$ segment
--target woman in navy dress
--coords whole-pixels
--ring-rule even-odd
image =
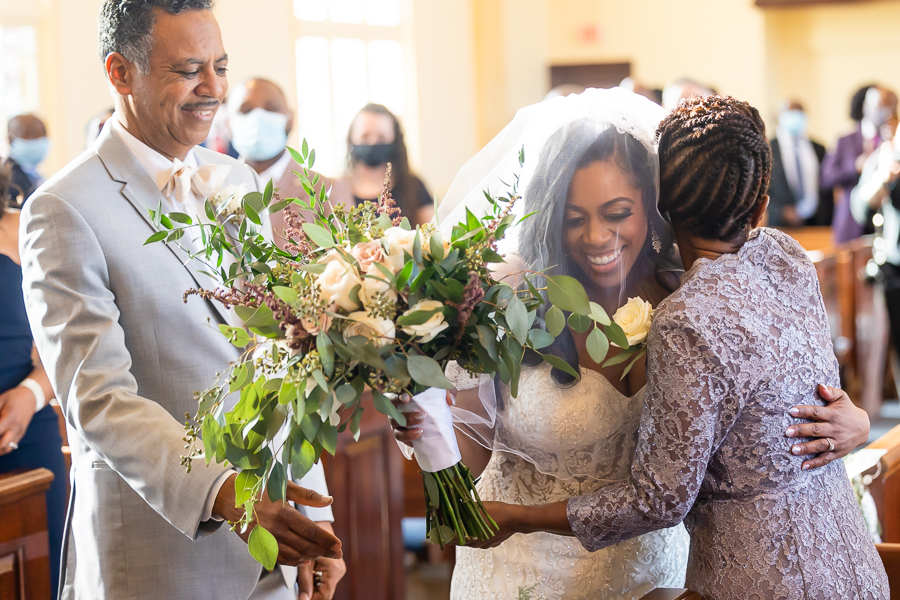
[[[54,396],[49,380],[35,353],[22,292],[22,275],[18,252],[18,229],[19,215],[17,211],[5,209],[5,203],[0,203],[0,473],[45,468],[53,472],[54,479],[47,493],[47,504],[52,597],[57,598],[58,575],[67,501],[66,468],[61,449],[62,445],[57,416],[48,401]],[[5,197],[9,177],[8,172],[0,172],[0,198]]]

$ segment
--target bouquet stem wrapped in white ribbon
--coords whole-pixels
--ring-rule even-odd
[[[421,437],[413,441],[414,455],[421,469],[425,488],[427,529],[429,540],[442,546],[455,537],[457,540],[488,539],[497,531],[497,525],[486,512],[475,488],[475,483],[468,468],[462,463],[446,391],[441,389],[431,388],[415,396],[404,408],[403,412],[421,411],[426,417],[420,425],[423,432]]]

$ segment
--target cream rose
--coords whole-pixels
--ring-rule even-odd
[[[376,294],[383,294],[390,298],[395,303],[397,299],[397,292],[391,288],[391,283],[379,269],[374,264],[370,265],[362,282],[362,287],[360,293],[360,298],[365,306],[369,307],[374,300]]]
[[[406,262],[404,252],[412,256],[416,234],[416,230],[406,230],[399,227],[393,227],[385,231],[382,241],[387,252],[387,260],[392,266],[395,272],[403,268]]]
[[[344,337],[346,341],[355,336],[363,336],[373,341],[376,346],[382,346],[387,344],[394,340],[396,336],[396,332],[394,322],[388,319],[370,317],[366,311],[360,311],[349,314],[349,319],[353,321],[344,331]]]
[[[338,259],[328,263],[323,273],[318,276],[317,281],[323,295],[333,304],[350,312],[358,309],[360,305],[351,298],[351,291],[356,285],[361,285],[361,281],[352,267],[342,260]]]
[[[338,250],[331,249],[316,263],[321,264],[326,264],[337,261],[347,264],[337,251]]]
[[[449,327],[442,312],[438,310],[424,324],[405,326],[401,328],[403,332],[412,337],[417,338],[419,342],[424,343],[431,341],[441,332]],[[407,316],[416,312],[423,311],[429,311],[443,308],[443,303],[433,300],[422,300],[405,312],[403,316]]]
[[[240,209],[243,198],[247,193],[247,184],[232,184],[223,187],[212,195],[210,199],[211,204],[216,207],[215,209],[218,213],[222,208],[223,203],[227,203],[224,209],[224,213],[231,214],[236,212]]]
[[[639,298],[630,298],[623,306],[618,309],[613,317],[613,321],[622,328],[631,346],[645,341],[649,332],[654,311],[651,304]]]
[[[387,258],[383,249],[381,242],[377,241],[357,243],[351,251],[351,255],[356,259],[359,264],[361,273],[368,272],[373,263],[384,263]]]

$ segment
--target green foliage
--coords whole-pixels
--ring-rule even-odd
[[[181,461],[190,470],[192,457],[229,464],[241,470],[235,482],[236,504],[245,508],[245,516],[236,524],[245,530],[253,525],[254,507],[266,493],[271,501],[285,500],[288,470],[295,478],[304,476],[324,452],[336,453],[340,432],[347,430],[358,440],[365,389],[371,389],[375,409],[405,425],[405,416],[390,400],[393,394],[418,394],[429,388],[452,389],[443,372],[451,359],[473,372],[499,376],[517,396],[524,352],[546,350],[566,328],[587,333],[588,350],[595,362],[605,361],[610,342],[626,341],[623,333],[573,278],[524,271],[524,284],[517,289],[493,280],[487,264],[503,262],[495,247],[508,229],[521,220],[509,211],[518,196],[516,181],[499,197],[486,192],[490,208],[485,216],[467,211],[464,221],[439,231],[432,224],[413,228],[384,205],[368,202],[356,207],[332,206],[318,176],[310,171],[316,155],[304,139],[299,149],[287,149],[298,166],[294,172],[304,193],[298,198],[281,198],[270,180],[261,191],[249,191],[236,202],[214,197],[206,198],[200,215],[149,210],[156,231],[144,244],[163,243],[181,247],[218,286],[217,290],[190,290],[208,301],[225,303],[246,326],[218,325],[219,331],[236,349],[236,358],[209,388],[197,394],[198,410],[186,426],[188,451]],[[469,471],[461,464],[440,473],[424,475],[429,511],[429,538],[440,544],[489,536],[495,526],[479,503]],[[278,545],[270,533],[258,526],[250,531],[250,553],[268,568],[274,568]],[[302,223],[283,213],[287,230],[274,233],[290,242],[280,247],[260,233],[272,215],[289,207],[306,215]],[[332,259],[342,261],[342,285],[335,288],[319,279]],[[363,273],[361,265],[370,263],[358,243],[385,258]],[[630,361],[626,373],[641,356],[631,348],[608,360]],[[576,370],[548,352],[545,361],[576,376]],[[200,251],[190,252],[182,246],[185,234],[201,241]],[[535,326],[537,315],[544,314],[544,328]],[[412,310],[421,300],[438,303]],[[392,326],[375,331],[373,322]]]

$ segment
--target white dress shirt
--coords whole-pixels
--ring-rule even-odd
[[[797,198],[797,203],[795,207],[797,214],[801,219],[809,219],[815,214],[819,203],[819,161],[811,141],[805,136],[795,136],[779,128],[776,133],[779,144],[784,172],[790,188],[797,197],[801,188],[800,181],[802,181],[803,196]]]
[[[275,187],[278,187],[279,183],[287,171],[289,166],[293,160],[291,154],[285,149],[281,156],[275,163],[259,174],[259,178],[262,185],[264,185],[271,179]]]

